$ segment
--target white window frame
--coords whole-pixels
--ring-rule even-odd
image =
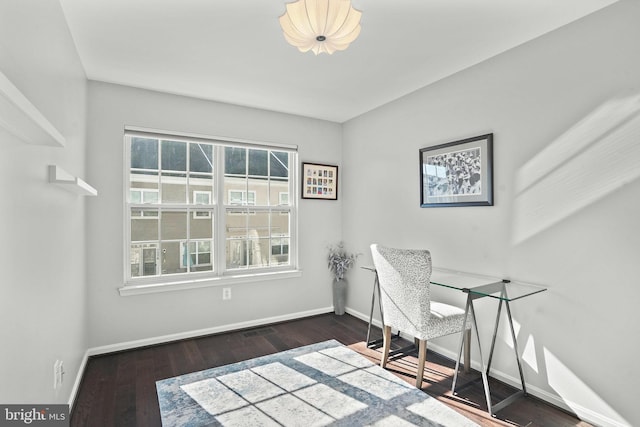
[[[289,205],[268,206],[238,205],[225,204],[221,196],[224,192],[224,148],[230,146],[252,149],[290,152],[289,163],[288,194],[297,194],[299,172],[298,168],[297,145],[264,144],[257,142],[204,136],[128,127],[125,130],[124,182],[125,206],[125,236],[124,240],[125,258],[124,286],[119,289],[122,296],[145,293],[160,292],[245,282],[280,279],[288,277],[299,277],[297,246],[298,210],[297,199],[289,197]],[[159,204],[132,204],[129,198],[130,190],[141,190],[140,188],[130,187],[130,168],[131,164],[129,138],[133,136],[156,139],[213,144],[215,162],[213,175],[214,187],[210,205],[190,203],[182,205],[161,204],[162,189],[159,190]],[[130,241],[132,210],[157,207],[163,210],[183,210],[187,207],[192,211],[194,219],[204,219],[204,216],[195,216],[197,212],[207,210],[213,218],[213,236],[210,259],[213,266],[213,271],[204,271],[136,277],[131,276]],[[271,211],[290,215],[289,226],[289,264],[273,266],[226,270],[226,249],[225,214],[228,209],[244,208],[253,211]],[[255,191],[249,190],[255,204],[256,196]],[[195,193],[200,190],[193,190],[193,202],[197,201]],[[158,256],[161,257],[162,248],[158,247]],[[195,238],[191,241],[203,240]],[[279,238],[279,234],[272,237]]]

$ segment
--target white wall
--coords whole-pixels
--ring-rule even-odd
[[[85,215],[85,199],[47,183],[47,165],[56,164],[79,176],[85,175],[85,141],[86,81],[58,1],[4,0],[0,4],[0,69],[14,84],[66,138],[66,148],[34,146],[12,139],[0,137],[0,269],[0,403],[67,403],[87,344],[87,322],[85,306],[86,252]],[[57,358],[64,361],[66,373],[62,387],[53,392],[53,365]]]
[[[394,246],[430,249],[436,266],[507,277],[548,286],[548,292],[512,304],[519,344],[525,363],[525,376],[534,393],[569,408],[599,424],[640,425],[636,399],[639,376],[633,362],[640,351],[640,319],[637,268],[639,255],[640,175],[640,24],[640,1],[624,1],[344,124],[343,219],[344,240],[356,250],[367,254],[359,263],[370,263],[369,246],[372,242]],[[418,149],[490,132],[494,132],[494,167],[495,207],[421,208],[419,202]],[[368,314],[372,277],[358,268],[350,273],[352,287],[347,304],[354,310]],[[513,378],[518,376],[506,331],[502,329],[493,368]],[[481,300],[478,305],[482,339],[489,345],[495,303]],[[458,341],[447,338],[431,343],[452,353]],[[436,291],[439,298],[462,303],[462,297],[446,291]]]
[[[89,180],[100,189],[100,197],[89,206],[89,310],[91,314],[90,347],[99,347],[212,328],[321,310],[331,309],[331,279],[325,263],[326,247],[341,238],[341,201],[302,200],[296,195],[300,205],[299,243],[302,277],[233,285],[231,301],[222,301],[221,286],[164,293],[121,297],[116,289],[123,285],[124,216],[123,199],[124,157],[123,129],[125,125],[206,135],[287,144],[298,144],[299,160],[341,165],[341,126],[335,123],[130,88],[105,83],[89,82],[88,156]]]

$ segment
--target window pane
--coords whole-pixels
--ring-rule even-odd
[[[187,240],[187,212],[170,212],[164,211],[161,216],[161,240],[165,241],[168,240]],[[163,251],[164,249],[164,243],[163,245]]]
[[[146,169],[158,170],[158,140],[156,139],[141,138],[137,137],[131,137],[131,168]]]
[[[198,251],[200,254],[205,253],[210,253],[211,249],[211,246],[210,241],[199,241],[197,245]]]
[[[145,203],[157,204],[159,200],[158,190],[142,190],[142,202]]]
[[[288,162],[289,164],[289,153],[283,152],[271,151],[270,162],[270,177],[280,177],[287,178],[289,175]]]
[[[271,265],[289,265],[289,238],[283,237],[285,238],[273,238],[271,244]]]
[[[162,203],[175,203],[182,204],[186,203],[187,195],[186,174],[163,173],[161,177],[162,185]]]
[[[211,254],[207,252],[208,253],[199,253],[198,262],[198,266],[197,264],[198,271],[209,270],[213,269],[212,268],[211,261],[210,262]],[[205,264],[209,264],[210,265],[205,265]]]
[[[180,171],[185,172],[187,163],[187,146],[186,142],[161,140],[162,152],[161,151],[162,160],[162,170]]]
[[[130,259],[131,277],[135,277],[155,275],[157,274],[156,266],[157,254],[157,244],[132,244],[130,247]]]
[[[190,223],[190,239],[211,239],[213,236],[213,216],[211,210],[196,210],[192,212]]]
[[[202,179],[195,179],[191,175],[189,182],[189,187],[191,191],[191,195],[192,197],[190,202],[194,204],[209,205],[213,203],[212,196],[212,180],[204,178]]]
[[[208,192],[194,192],[194,202],[197,204],[209,204],[210,202],[210,193]]]
[[[290,264],[289,250],[290,240],[290,214],[286,211],[273,211],[271,218],[271,235],[272,239],[271,244],[271,265],[286,265]]]
[[[265,178],[257,178],[248,178],[247,182],[248,186],[247,204],[254,205],[268,205],[268,199],[269,181]]]
[[[246,267],[247,263],[246,246],[246,239],[231,238],[226,240],[226,269],[234,269]]]
[[[187,269],[192,272],[199,271],[211,271],[213,268],[211,261],[212,258],[211,253],[211,243],[210,239],[205,241],[190,241],[188,245],[188,251],[186,242],[182,242],[181,247],[181,268]]]
[[[142,194],[141,190],[132,190],[134,189],[130,190],[130,202],[132,203],[136,203],[138,204],[142,202]]]
[[[134,242],[158,240],[158,231],[157,210],[145,210],[135,209],[131,211],[131,241]]]
[[[268,150],[263,150],[249,149],[249,162],[248,167],[249,171],[249,175],[268,176]]]
[[[213,173],[213,147],[211,144],[195,143],[191,143],[189,148],[190,152],[190,166],[189,170],[192,172],[196,172]]]
[[[202,241],[192,242],[192,246],[191,257],[193,263],[191,267],[191,271],[211,271],[213,267],[211,261],[211,241],[209,240]]]
[[[248,239],[248,268],[268,267],[270,258],[270,238],[262,238],[260,239]]]
[[[227,242],[227,269],[252,268],[267,267],[269,264],[270,253],[269,244],[269,239],[229,239]]]
[[[247,224],[248,212],[244,209],[230,209],[226,211],[225,219],[226,225],[226,268],[231,269],[245,267],[247,264],[247,247],[246,243],[247,235]]]
[[[248,197],[247,192],[247,183],[246,178],[235,177],[231,177],[225,176],[225,204],[242,205],[246,205]],[[252,198],[255,200],[255,197]]]
[[[158,171],[147,171],[143,172],[133,171],[129,174],[130,198],[130,202],[135,203],[157,203],[157,195],[159,187],[158,182]],[[155,193],[155,201],[149,201],[152,197],[150,193]]]
[[[261,237],[269,237],[270,233],[270,212],[251,212],[248,217],[248,237],[252,238]]]
[[[234,147],[225,147],[225,175],[229,174],[246,175],[246,149],[242,148]]]
[[[288,212],[284,212],[274,211],[271,217],[271,236],[281,237],[286,236],[290,236],[290,217]]]
[[[280,180],[272,179],[269,183],[270,203],[268,203],[272,206],[285,205],[289,205],[289,199],[288,195],[289,189],[289,182]]]
[[[161,262],[162,274],[170,274],[183,273],[187,272],[187,268],[181,261],[181,257],[183,253],[181,250],[182,242],[166,242],[162,241],[162,249]]]

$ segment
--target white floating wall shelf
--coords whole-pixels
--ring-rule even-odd
[[[73,193],[85,196],[97,196],[97,190],[83,180],[68,173],[56,165],[49,165],[49,182],[57,184],[69,191]]]
[[[64,137],[21,92],[1,71],[0,74],[0,132],[3,131],[27,143],[41,145],[60,147],[64,147],[66,142]]]

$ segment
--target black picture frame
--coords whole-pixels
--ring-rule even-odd
[[[493,133],[482,135],[419,149],[420,171],[420,204],[422,208],[438,207],[493,206]]]
[[[301,170],[301,198],[306,199],[337,200],[338,194],[338,166],[334,165],[321,164],[315,163],[303,162]]]

